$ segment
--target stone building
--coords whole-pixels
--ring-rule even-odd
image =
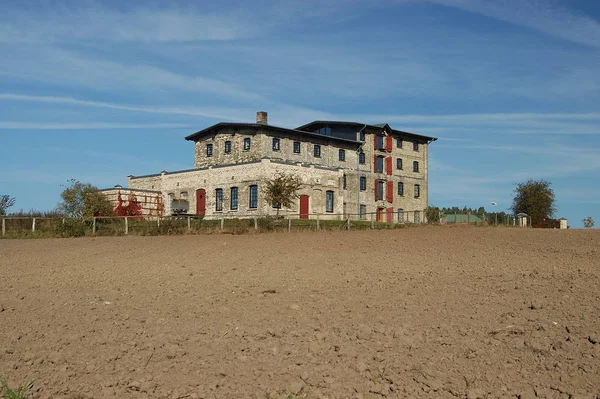
[[[194,142],[194,169],[140,176],[128,176],[128,190],[161,195],[164,215],[181,212],[203,216],[249,217],[275,214],[277,210],[264,200],[263,188],[266,182],[280,172],[299,176],[303,184],[298,193],[299,197],[290,209],[281,209],[280,214],[296,215],[301,218],[314,218],[317,213],[321,219],[366,218],[368,214],[374,213],[378,221],[399,222],[422,222],[428,202],[428,144],[437,139],[393,129],[388,124],[374,125],[351,122],[327,121],[315,121],[292,130],[269,125],[266,112],[259,112],[255,123],[219,123],[187,136],[186,140]]]

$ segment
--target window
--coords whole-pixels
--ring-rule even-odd
[[[413,172],[417,172],[418,174],[419,170],[419,165],[418,161],[414,161],[413,164]]]
[[[317,157],[321,157],[321,146],[315,144],[314,147],[314,156]]]
[[[402,148],[403,144],[402,138],[398,137],[396,139],[396,147],[398,148]]]
[[[297,154],[299,154],[301,151],[301,145],[299,141],[294,141],[293,144],[293,152]]]
[[[230,153],[231,151],[231,141],[225,141],[225,153]]]
[[[361,176],[360,179],[360,189],[361,191],[365,191],[366,189],[366,178],[365,176]]]
[[[339,161],[345,161],[345,150],[343,149],[339,149]]]
[[[213,144],[207,144],[206,147],[206,156],[208,157],[212,157],[213,153]]]
[[[332,191],[326,191],[326,212],[332,213],[333,211],[334,192]]]
[[[361,150],[359,154],[359,162],[360,164],[364,164],[366,163],[366,159],[364,151]]]
[[[279,151],[280,149],[280,139],[278,138],[273,138],[272,143],[272,150],[275,151]]]
[[[383,149],[384,147],[384,143],[383,136],[379,135],[376,135],[376,149]]]
[[[188,196],[188,193],[186,192],[181,192],[180,194],[180,198],[186,200],[187,200]]]
[[[384,185],[385,185],[383,180],[378,180],[377,183],[377,200],[383,200],[384,196]]]
[[[359,218],[362,220],[366,219],[366,205],[362,205],[362,203],[359,208]]]
[[[416,142],[413,142],[413,150],[415,151],[419,151],[419,146],[418,142],[414,141]]]
[[[416,224],[420,223],[420,213],[419,211],[415,211],[414,214],[414,223]]]
[[[419,198],[420,196],[420,186],[419,184],[415,184],[414,187],[414,196],[415,198]]]
[[[343,189],[345,190],[347,187],[347,177],[345,173],[343,176]]]
[[[258,186],[256,185],[250,185],[249,190],[249,208],[254,209],[256,209],[258,205]]]
[[[404,186],[403,182],[398,182],[397,187],[397,192],[398,196],[403,196],[404,194]]]
[[[404,215],[403,210],[402,208],[398,208],[397,212],[398,214],[398,221],[399,223],[403,223],[404,221]]]
[[[377,156],[376,167],[376,172],[379,173],[383,173],[384,156]]]
[[[364,142],[365,140],[365,135],[364,131],[361,131],[359,134],[359,141],[360,141]]]
[[[219,188],[217,188],[215,193],[216,205],[215,211],[222,211],[223,209],[223,189]]]
[[[250,150],[251,146],[251,139],[249,138],[245,138],[243,147],[245,151],[246,151]]]
[[[238,208],[238,187],[233,187],[231,188],[230,197],[230,209],[233,210],[237,210]]]
[[[272,207],[275,209],[280,209],[280,204],[277,202],[273,202]]]
[[[397,158],[396,162],[396,166],[399,170],[403,169],[402,159],[401,158]]]
[[[321,127],[323,128],[319,128],[315,133],[323,135],[330,136],[332,135],[332,132],[330,127]]]

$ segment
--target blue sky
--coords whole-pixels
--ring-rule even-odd
[[[344,0],[179,2],[57,1],[0,2],[0,193],[17,197],[15,209],[51,210],[60,200],[61,185],[71,177],[103,188],[126,183],[126,176],[193,167],[193,145],[183,137],[220,121],[253,121],[257,110],[269,111],[269,123],[292,128],[319,118],[389,124],[394,128],[440,137],[430,148],[430,205],[480,207],[506,209],[510,206],[515,182],[543,178],[552,182],[558,205],[557,217],[567,217],[571,226],[580,228],[582,218],[589,215],[600,221],[600,2],[579,0],[394,0],[348,1]]]

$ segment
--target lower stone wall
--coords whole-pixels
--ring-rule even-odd
[[[117,188],[119,187],[110,189],[100,190],[103,194],[107,196],[113,207],[113,209],[117,207],[119,194],[125,206],[129,200],[131,195],[133,195],[135,199],[141,206],[142,217],[143,216],[147,218],[165,216],[164,209],[164,202],[162,194],[160,191],[146,190],[139,190],[128,188]]]

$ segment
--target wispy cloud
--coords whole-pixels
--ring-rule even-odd
[[[69,123],[20,122],[0,121],[0,129],[9,130],[87,130],[110,129],[164,129],[189,128],[190,126],[186,124],[168,123],[145,124],[127,123],[107,123],[103,122]]]
[[[459,8],[471,12],[476,13],[542,32],[548,35],[557,37],[577,43],[600,48],[600,23],[594,19],[571,9],[557,5],[555,2],[544,0],[506,0],[502,1],[492,0],[427,0],[433,3]]]

